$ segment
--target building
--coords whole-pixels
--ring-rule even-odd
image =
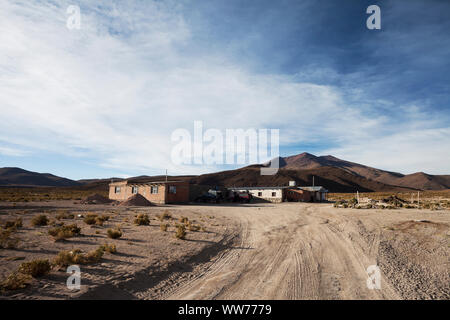
[[[185,181],[165,181],[143,182],[135,182],[126,180],[124,181],[110,183],[109,188],[109,198],[112,200],[124,201],[135,194],[139,193],[152,203],[162,204],[175,203],[180,203],[189,202],[189,182]]]
[[[285,193],[284,189],[289,188],[287,187],[234,187],[232,188],[228,188],[229,191],[238,192],[248,192],[252,195],[254,200],[267,201],[277,203],[285,201]]]
[[[287,201],[298,202],[319,202],[326,201],[328,190],[320,186],[316,187],[297,187],[293,182],[289,186],[271,187],[238,187],[228,188],[229,191],[240,192],[248,192],[252,195],[254,200],[266,201],[276,203]]]
[[[298,189],[309,193],[310,197],[310,202],[320,202],[327,201],[328,190],[321,186],[308,186],[304,187],[298,187]]]

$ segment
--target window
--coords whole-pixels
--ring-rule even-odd
[[[132,194],[137,194],[138,192],[138,187],[134,186],[132,188]]]
[[[169,186],[169,193],[176,194],[176,186]]]
[[[120,193],[121,192],[121,188],[117,186],[116,186],[114,190],[115,193]]]
[[[158,186],[151,186],[151,194],[157,194],[158,192]]]
[[[261,197],[262,196],[262,192],[258,192],[258,196]]]
[[[276,192],[272,192],[272,197],[276,197]]]

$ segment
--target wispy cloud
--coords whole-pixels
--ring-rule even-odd
[[[6,156],[18,157],[22,157],[30,154],[28,152],[24,150],[17,149],[8,147],[0,146],[0,154]]]
[[[419,146],[426,144],[430,154],[437,154],[435,148],[449,147],[448,131],[443,130],[439,115],[426,113],[426,105],[417,105],[405,111],[407,121],[401,122],[377,111],[380,106],[394,108],[391,101],[377,101],[364,95],[364,86],[358,92],[358,79],[364,79],[364,73],[347,74],[347,80],[357,80],[351,85],[341,85],[334,81],[319,81],[332,75],[336,79],[342,76],[330,66],[322,66],[293,73],[263,73],[239,61],[234,54],[198,47],[198,31],[184,15],[185,7],[177,2],[130,1],[123,5],[120,1],[94,5],[91,1],[81,1],[82,30],[67,30],[66,23],[68,2],[32,1],[3,1],[0,16],[0,29],[9,31],[0,33],[0,105],[2,116],[0,141],[12,143],[27,151],[59,153],[72,157],[95,159],[99,166],[121,169],[131,173],[162,173],[167,168],[172,173],[195,173],[221,169],[217,167],[181,167],[170,163],[171,133],[178,128],[191,129],[195,120],[203,120],[206,128],[279,128],[282,147],[302,146],[310,143],[325,144],[324,151],[331,150],[344,158],[350,156],[359,161],[371,160],[366,150],[369,145],[376,150],[377,143],[383,143],[384,159],[396,157],[395,145],[400,142],[409,141],[412,135],[436,130],[441,146],[434,143],[436,136],[425,134],[408,142],[412,155],[401,162],[370,161],[400,172],[424,164],[424,169],[439,172],[448,170],[440,159],[427,158],[422,161],[415,161],[413,155],[420,156]]]

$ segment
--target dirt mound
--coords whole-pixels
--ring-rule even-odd
[[[127,200],[120,203],[119,206],[154,206],[154,204],[146,199],[146,198],[139,194],[135,194],[127,199]]]
[[[113,202],[109,199],[99,194],[95,194],[85,198],[85,199],[80,202],[83,204],[105,204]]]

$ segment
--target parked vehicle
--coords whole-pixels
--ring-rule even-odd
[[[195,199],[195,202],[212,203],[218,203],[223,199],[222,192],[218,190],[216,190],[210,189],[208,192],[203,194],[199,196]]]
[[[247,203],[251,202],[253,198],[252,194],[247,191],[233,191],[230,195],[230,197],[231,201],[236,202],[243,202]]]

